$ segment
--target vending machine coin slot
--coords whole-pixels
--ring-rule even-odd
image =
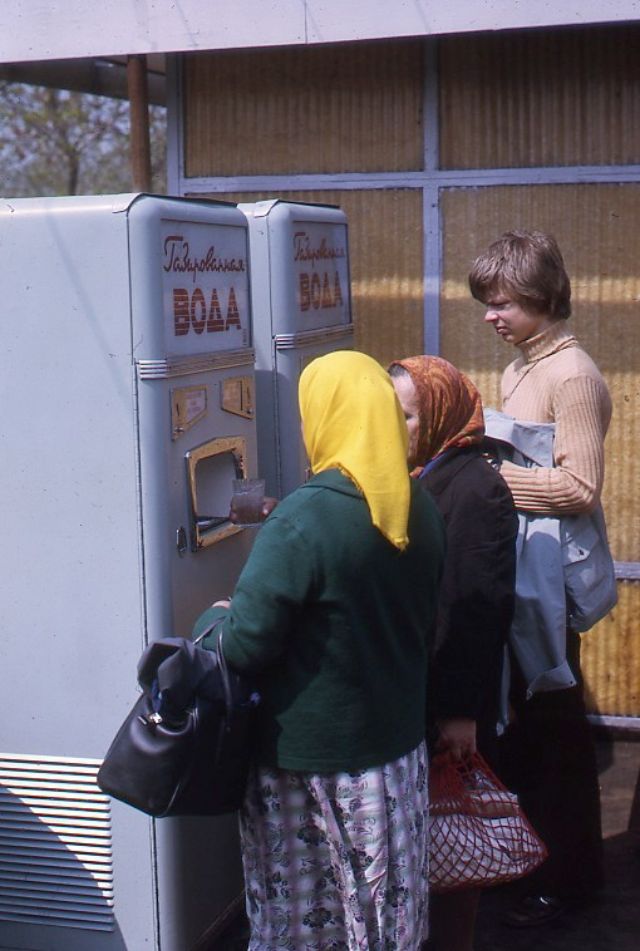
[[[253,419],[255,411],[254,389],[253,378],[249,376],[240,376],[236,377],[228,377],[221,382],[220,395],[220,407],[227,412],[249,419]]]
[[[171,392],[171,440],[176,440],[207,415],[207,389],[206,385],[191,386],[175,388]]]
[[[244,437],[221,437],[208,441],[185,454],[190,511],[191,549],[196,552],[243,530],[242,526],[233,524],[228,517],[232,492],[232,479],[247,477],[246,456],[246,443]]]

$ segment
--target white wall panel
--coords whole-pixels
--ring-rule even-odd
[[[232,4],[224,0],[116,0],[100,4],[84,0],[6,0],[0,6],[0,63],[95,56],[337,42],[364,39],[415,36],[556,25],[640,20],[640,7],[637,0],[584,0],[568,3],[551,3],[546,0],[460,0],[449,4],[436,0],[354,0],[236,0]]]

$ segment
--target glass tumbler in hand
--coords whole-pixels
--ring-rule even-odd
[[[241,525],[254,525],[261,524],[265,517],[264,509],[265,499],[265,479],[233,479],[233,494],[231,500],[231,518],[234,523]]]

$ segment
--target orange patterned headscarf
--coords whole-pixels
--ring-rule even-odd
[[[480,444],[484,436],[484,419],[480,393],[468,377],[443,358],[425,355],[412,357],[392,362],[406,369],[417,391],[419,411],[419,431],[417,447],[417,457],[423,464],[412,472],[413,477],[419,475],[425,464],[448,449]]]

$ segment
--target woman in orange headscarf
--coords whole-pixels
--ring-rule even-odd
[[[408,460],[412,476],[432,494],[444,519],[447,532],[447,551],[438,607],[435,656],[428,689],[430,739],[434,748],[462,757],[479,749],[489,761],[494,760],[503,648],[511,624],[514,606],[516,515],[511,494],[503,479],[483,455],[484,423],[481,396],[472,382],[449,362],[436,356],[415,356],[392,363],[389,371],[406,418],[409,437]],[[479,889],[432,896],[430,948],[436,951],[471,951]]]

